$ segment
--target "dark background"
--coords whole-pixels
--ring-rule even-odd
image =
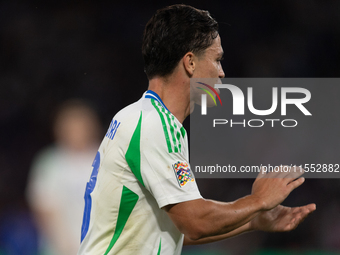
[[[144,73],[141,52],[141,43],[143,27],[156,10],[167,5],[177,3],[172,1],[69,1],[0,1],[0,211],[0,249],[9,254],[30,254],[19,249],[26,246],[33,250],[36,246],[36,233],[25,198],[25,192],[27,177],[33,157],[42,148],[52,142],[51,125],[54,110],[57,105],[69,98],[82,98],[91,103],[99,113],[103,124],[103,136],[113,115],[121,108],[137,100],[147,88],[148,82]],[[225,54],[222,64],[227,77],[340,77],[340,1],[335,0],[231,1],[182,1],[198,8],[208,10],[220,24],[220,33]],[[339,180],[308,180],[300,189],[293,192],[286,203],[292,206],[313,202],[317,202],[317,211],[296,230],[290,233],[278,234],[267,234],[259,233],[246,235],[221,243],[199,247],[200,252],[206,251],[210,254],[219,251],[223,254],[247,254],[265,249],[290,250],[296,252],[319,251],[322,255],[327,251],[340,251],[340,223],[339,218],[340,206],[339,197],[340,191]],[[250,193],[252,180],[209,180],[199,179],[198,183],[204,197],[228,201]],[[186,252],[200,253],[194,248],[188,248]],[[12,244],[17,250],[8,248]]]

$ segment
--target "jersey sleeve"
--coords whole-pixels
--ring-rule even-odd
[[[164,112],[154,112],[145,116],[141,115],[137,126],[130,143],[129,149],[126,155],[126,159],[137,178],[152,195],[156,200],[160,208],[169,204],[173,204],[201,198],[196,182],[188,161],[187,148],[187,136],[175,122],[173,115],[166,116]],[[135,147],[139,145],[139,153],[133,153],[129,152],[135,141]],[[135,165],[131,167],[131,161],[140,162],[139,172]],[[140,159],[136,158],[140,154]]]

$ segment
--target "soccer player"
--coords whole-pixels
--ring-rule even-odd
[[[254,182],[251,194],[230,203],[207,200],[201,197],[188,161],[188,146],[187,135],[182,123],[189,114],[198,97],[190,96],[190,78],[223,78],[224,74],[220,61],[223,54],[217,23],[207,12],[184,5],[173,5],[157,11],[145,27],[142,50],[145,63],[145,71],[149,81],[149,90],[143,94],[140,100],[126,107],[115,115],[105,136],[93,163],[93,171],[85,193],[85,207],[81,237],[81,246],[78,254],[105,255],[110,254],[175,255],[180,254],[183,244],[199,244],[217,241],[251,230],[278,231],[288,231],[293,229],[311,212],[315,210],[315,204],[294,208],[284,207],[280,205],[290,192],[302,184],[305,180],[297,175],[289,173],[283,178],[264,178],[262,173]]]
[[[78,251],[79,245],[79,231],[81,227],[81,220],[78,219],[82,217],[84,207],[83,194],[86,183],[92,170],[91,166],[93,154],[97,152],[101,130],[99,119],[96,112],[86,103],[76,99],[72,99],[62,103],[58,108],[54,121],[53,129],[55,140],[54,144],[43,149],[36,157],[32,165],[27,187],[27,198],[32,211],[36,220],[39,233],[39,254],[51,254],[74,255]]]

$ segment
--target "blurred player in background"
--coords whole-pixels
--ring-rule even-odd
[[[42,254],[65,255],[72,255],[76,254],[79,247],[79,241],[81,222],[84,206],[84,200],[83,198],[86,182],[91,171],[91,164],[96,153],[100,131],[100,126],[98,117],[94,110],[82,101],[76,100],[72,100],[66,102],[61,105],[56,115],[53,129],[55,137],[55,144],[39,153],[33,163],[29,180],[27,194],[28,200],[37,222],[41,238]]]
[[[85,192],[85,206],[79,255],[135,254],[150,255],[179,255],[183,244],[202,244],[221,240],[250,230],[277,231],[288,231],[293,229],[311,212],[315,210],[315,204],[294,208],[284,207],[280,205],[290,192],[302,184],[304,179],[299,177],[302,173],[275,174],[266,179],[262,173],[254,182],[251,194],[230,203],[202,199],[189,164],[188,142],[186,132],[182,124],[195,103],[199,103],[200,94],[197,90],[190,94],[190,78],[224,78],[224,73],[220,63],[223,55],[217,23],[208,13],[185,5],[174,5],[157,11],[147,24],[144,33],[142,51],[145,63],[145,71],[149,80],[149,90],[145,92],[140,100],[118,112],[113,119],[93,163],[93,170]]]

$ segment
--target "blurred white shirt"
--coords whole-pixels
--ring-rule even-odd
[[[54,146],[43,150],[36,158],[33,164],[29,178],[27,193],[27,198],[32,209],[38,218],[38,222],[43,232],[50,232],[48,233],[41,233],[46,240],[42,240],[41,244],[44,248],[46,254],[65,255],[72,255],[76,254],[80,244],[80,237],[83,213],[84,209],[84,196],[86,184],[90,177],[92,169],[92,163],[95,156],[97,148],[84,151],[74,151],[59,147]]]

